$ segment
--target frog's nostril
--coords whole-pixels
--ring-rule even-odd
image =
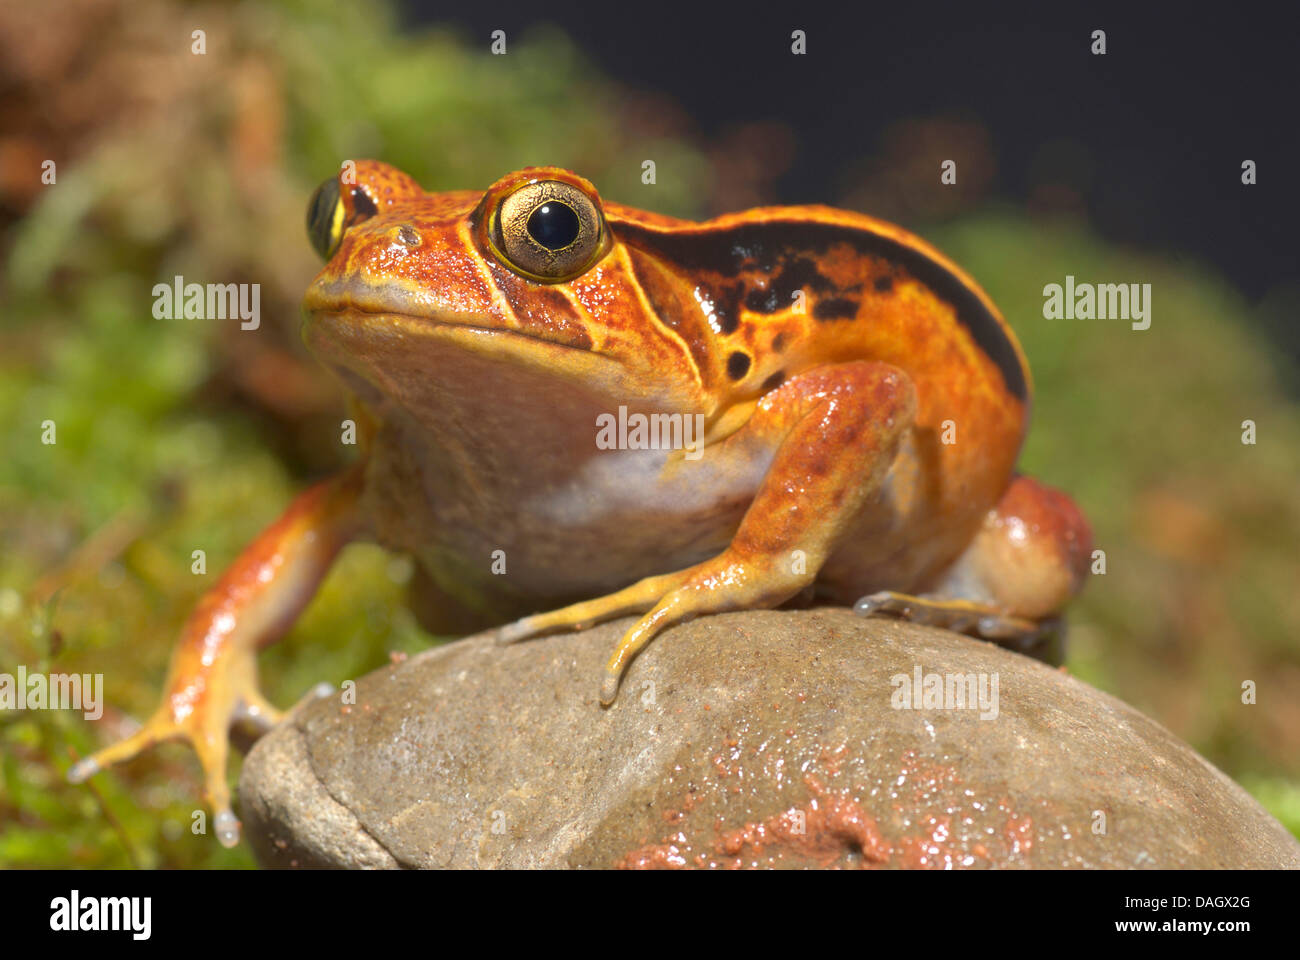
[[[413,248],[420,246],[421,242],[420,234],[409,224],[403,224],[397,230],[397,238],[408,247]]]

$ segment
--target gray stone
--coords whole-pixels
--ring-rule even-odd
[[[240,791],[246,834],[267,867],[674,867],[678,866],[1099,867],[1300,867],[1300,845],[1242,789],[1153,720],[1064,673],[1020,654],[951,633],[887,619],[864,619],[842,609],[734,613],[700,618],[661,634],[632,665],[615,706],[603,710],[596,699],[603,662],[630,620],[500,648],[486,634],[436,648],[361,678],[353,706],[337,696],[309,703],[260,741],[245,762]],[[897,675],[912,677],[921,673],[997,675],[997,709],[895,709]]]

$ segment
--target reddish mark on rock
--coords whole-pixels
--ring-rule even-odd
[[[614,865],[615,869],[683,869],[688,865],[677,843],[670,843],[648,845],[628,853]],[[686,839],[679,834],[681,844]]]
[[[822,745],[816,757],[801,764],[810,799],[773,815],[739,824],[723,815],[712,817],[712,836],[706,826],[694,827],[687,815],[692,809],[743,794],[766,776],[778,784],[796,770],[781,771],[786,758],[779,758],[770,768],[741,762],[740,756],[763,751],[749,746],[745,727],[726,733],[719,745],[699,758],[712,768],[702,787],[693,783],[681,803],[661,815],[676,832],[657,844],[645,835],[638,839],[643,845],[625,855],[615,866],[627,869],[678,868],[727,869],[780,866],[893,866],[915,869],[969,868],[980,861],[1004,864],[1028,857],[1037,839],[1032,818],[1019,814],[1009,795],[994,801],[959,787],[964,781],[956,765],[911,749],[903,751],[894,775],[877,781],[871,795],[886,791],[877,801],[898,812],[908,833],[895,840],[886,839],[864,800],[865,787],[851,782],[828,790],[821,777],[843,782],[841,771],[856,763],[850,744]]]
[[[848,749],[848,743],[842,743],[832,751],[823,747],[818,758],[818,764],[824,768],[829,775],[836,776],[840,773],[840,765]]]
[[[682,804],[680,809],[668,809],[664,811],[663,816],[664,820],[669,823],[677,823],[684,819],[688,813],[692,811],[697,805],[699,801],[698,797],[693,791],[688,789],[685,799]]]
[[[900,854],[901,866],[911,869],[952,869],[973,864],[973,851],[969,855],[948,842],[951,835],[951,816],[929,816],[923,824],[927,832],[925,836],[904,838],[895,845],[895,851]]]
[[[923,805],[929,802],[935,795],[943,792],[946,787],[962,783],[962,779],[953,766],[934,762],[923,762],[915,750],[907,750],[901,755],[899,774],[895,781],[895,788],[901,788],[906,784],[911,786],[911,801],[913,806]],[[896,805],[895,809],[903,809]]]
[[[1034,844],[1035,837],[1032,818],[1028,815],[1019,818],[1015,813],[1011,813],[1004,830],[1004,835],[1008,843],[1012,855],[1021,854],[1028,856]]]
[[[696,867],[737,869],[749,866],[774,865],[787,859],[810,860],[822,867],[830,867],[843,860],[846,850],[859,854],[861,866],[866,867],[886,863],[892,852],[874,820],[856,798],[828,791],[818,779],[810,775],[804,781],[813,796],[807,803],[721,833],[710,849],[691,859]],[[682,848],[688,844],[685,835],[680,833],[663,843],[648,845],[629,852],[615,866],[621,869],[674,869],[687,865]]]

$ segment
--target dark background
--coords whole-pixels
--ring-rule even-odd
[[[994,193],[1023,203],[1042,174],[1044,144],[1065,145],[1069,169],[1095,226],[1106,239],[1191,255],[1219,266],[1252,299],[1296,278],[1300,247],[1294,223],[1298,172],[1296,15],[1282,6],[1222,5],[1200,11],[1182,4],[1143,9],[1041,5],[1014,11],[989,4],[682,5],[501,2],[457,5],[411,0],[406,11],[412,23],[454,22],[485,43],[492,30],[504,29],[510,37],[537,23],[556,23],[607,73],[633,88],[663,92],[681,104],[706,135],[738,122],[778,119],[796,130],[798,145],[790,168],[777,183],[779,203],[825,202],[846,158],[873,155],[883,128],[917,114],[967,116],[989,128],[997,158]],[[808,54],[790,55],[790,32],[796,28],[807,31]],[[1256,160],[1258,185],[1241,186],[1241,161]],[[1106,30],[1107,55],[1090,54],[1092,30]]]

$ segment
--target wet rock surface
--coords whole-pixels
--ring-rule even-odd
[[[1122,703],[1036,660],[945,631],[833,609],[748,612],[705,617],[663,633],[632,665],[615,706],[602,710],[596,697],[604,661],[630,620],[499,648],[485,634],[431,650],[361,678],[353,705],[336,695],[309,704],[261,740],[245,761],[240,791],[244,829],[261,862],[268,867],[1026,867],[1300,867],[1300,845],[1243,790],[1158,724]],[[934,674],[974,677],[975,707],[963,707],[934,704]],[[920,709],[898,709],[905,691]]]

